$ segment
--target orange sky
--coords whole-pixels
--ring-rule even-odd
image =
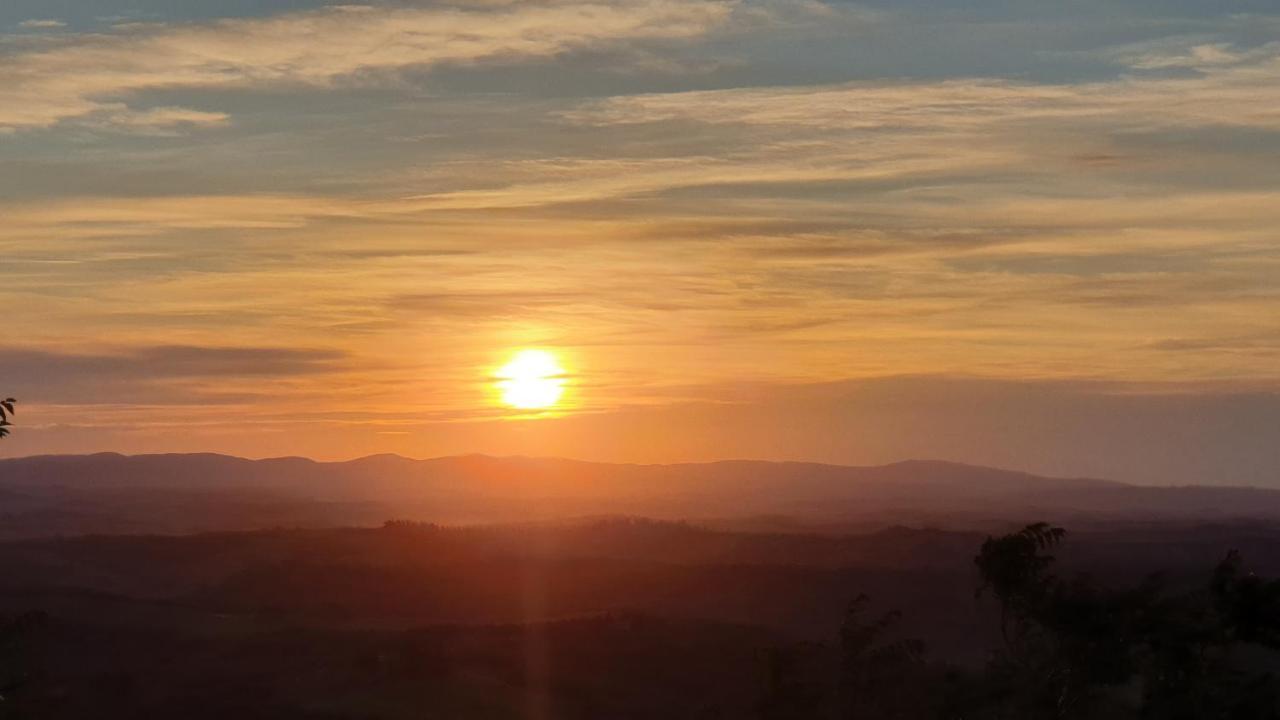
[[[17,0],[0,18],[0,301],[6,309],[1,391],[20,397],[22,430],[2,452],[195,450],[346,457],[369,453],[549,452],[620,461],[792,456],[862,463],[932,455],[1051,471],[1194,479],[1178,452],[1183,434],[1214,440],[1193,472],[1249,481],[1275,477],[1275,393],[1280,374],[1280,50],[1276,16],[1233,14],[1185,3],[1128,3],[1067,17],[1049,4],[976,3],[962,11],[933,4],[691,1],[405,3],[334,7],[315,2],[214,3],[176,11],[168,2],[68,3],[52,18],[46,5]],[[494,399],[493,373],[518,348],[552,348],[571,376],[557,419],[516,419]],[[838,385],[857,399],[899,382],[916,389],[899,437],[880,436],[873,409],[814,407],[812,389]],[[1038,387],[1046,433],[1005,448],[1001,402]],[[1071,461],[1073,426],[1147,448],[1135,459],[1116,449]],[[1184,422],[1152,445],[1141,424],[1165,401]],[[972,394],[971,419],[957,418],[949,393]],[[938,438],[949,421],[990,432]]]

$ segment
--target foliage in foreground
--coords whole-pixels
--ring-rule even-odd
[[[10,427],[13,425],[10,419],[15,413],[16,400],[13,398],[6,398],[0,401],[0,438],[7,437],[10,433]]]
[[[851,720],[1113,720],[1268,720],[1280,717],[1280,582],[1248,574],[1238,553],[1231,551],[1208,576],[1203,586],[1189,592],[1171,592],[1157,575],[1124,589],[1106,588],[1085,575],[1063,580],[1055,574],[1053,549],[1064,540],[1065,530],[1038,522],[1010,535],[986,539],[974,560],[981,582],[978,595],[991,595],[999,605],[1001,644],[980,673],[925,660],[923,643],[895,635],[897,612],[874,619],[865,618],[865,596],[851,603],[840,637],[840,666],[825,684],[821,674],[787,673],[800,661],[772,656],[759,709],[764,720],[811,718],[834,715]]]

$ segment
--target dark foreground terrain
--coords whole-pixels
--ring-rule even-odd
[[[377,528],[271,530],[179,536],[93,536],[15,541],[0,545],[0,611],[4,616],[3,712],[23,718],[575,718],[1276,717],[1269,679],[1280,590],[1257,579],[1280,575],[1280,531],[1264,523],[1115,525],[1038,541],[1001,526],[1005,544],[985,544],[985,533],[897,528],[856,535],[719,531],[683,524],[622,517],[563,522],[457,528],[396,521]],[[1179,702],[1188,715],[1146,702],[1175,673],[1204,697]],[[1104,668],[1110,675],[1061,682],[1063,671]],[[1210,659],[1180,666],[1180,647]],[[1010,689],[1032,687],[1031,677],[1050,684],[1025,697]],[[1230,548],[1244,558],[1222,573]]]

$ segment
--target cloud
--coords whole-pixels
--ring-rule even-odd
[[[961,204],[999,202],[1042,223],[1069,205],[1097,207],[1105,214],[1072,211],[1055,215],[1069,225],[1113,221],[1129,206],[1131,215],[1185,219],[1205,210],[1218,222],[1257,221],[1258,210],[1273,200],[1265,163],[1255,152],[1237,152],[1223,139],[1254,132],[1257,145],[1280,127],[1280,87],[1272,80],[1280,69],[1280,44],[1244,51],[1193,76],[1175,77],[1139,72],[1107,81],[1046,84],[975,78],[934,81],[869,81],[816,86],[754,87],[615,96],[560,110],[557,117],[600,147],[627,148],[614,156],[602,153],[498,159],[478,154],[440,171],[468,178],[470,187],[440,181],[440,189],[410,198],[423,211],[543,208],[561,205],[581,215],[593,204],[621,198],[666,213],[720,210],[727,221],[743,220],[742,213],[806,214],[824,201],[829,211],[838,199],[851,212],[861,198],[875,197],[876,212],[904,217],[944,213],[956,218]],[[1251,186],[1208,181],[1229,173]],[[1161,145],[1176,142],[1177,153]]]
[[[107,197],[62,199],[42,202],[13,203],[6,208],[4,228],[0,228],[0,237],[10,237],[18,240],[47,238],[54,229],[60,239],[128,234],[150,235],[176,229],[201,230],[228,228],[284,229],[303,226],[312,218],[354,216],[362,212],[360,203],[314,197],[278,195],[229,195],[225,196],[197,196],[118,198]]]
[[[180,107],[158,107],[141,110],[133,110],[122,104],[104,107],[100,112],[85,118],[85,123],[89,125],[142,134],[170,134],[181,128],[208,128],[228,125],[230,118],[228,114],[219,112],[209,112]]]
[[[93,376],[99,381],[118,379],[178,378],[232,376],[262,376],[329,371],[345,354],[334,350],[263,347],[237,347],[164,345],[129,349],[108,353],[61,353],[35,349],[9,348],[0,350],[0,365],[15,376],[59,379],[80,376]]]
[[[443,316],[453,320],[461,318],[473,318],[480,320],[553,312],[566,306],[590,299],[584,292],[541,292],[527,290],[502,292],[442,292],[409,294],[394,298],[388,303],[392,308],[424,316]]]
[[[18,27],[25,30],[56,29],[65,27],[66,23],[60,20],[52,19],[29,19],[18,23]]]
[[[1237,54],[1218,46],[1195,46],[1186,57],[1205,71],[1200,76],[1175,78],[1134,76],[1103,82],[1049,85],[986,79],[961,79],[938,82],[862,82],[815,87],[753,88],[627,96],[595,102],[564,115],[578,124],[603,125],[689,121],[714,124],[822,129],[846,131],[925,131],[936,128],[963,131],[1074,122],[1087,128],[1146,129],[1165,127],[1224,125],[1280,129],[1280,89],[1272,80],[1280,67],[1280,42]]]
[[[337,350],[298,348],[160,345],[122,349],[111,352],[61,352],[44,349],[12,347],[0,350],[0,364],[13,388],[10,392],[36,402],[68,402],[87,405],[102,402],[148,403],[185,401],[198,402],[206,383],[240,381],[248,379],[291,378],[336,372],[342,369],[346,354]]]
[[[79,36],[50,49],[21,53],[6,59],[6,71],[0,78],[0,128],[46,127],[70,118],[91,115],[143,91],[175,88],[208,89],[284,86],[329,87],[339,83],[367,84],[388,73],[408,69],[487,61],[502,62],[551,57],[564,52],[622,40],[650,38],[686,38],[701,35],[728,17],[730,3],[700,0],[630,0],[606,5],[581,2],[526,3],[474,8],[386,8],[343,6],[258,19],[232,19],[203,24],[130,26],[108,34]]]
[[[1203,352],[1252,353],[1260,350],[1271,354],[1280,355],[1280,331],[1269,334],[1257,334],[1233,337],[1197,338],[1171,338],[1151,343],[1147,346],[1154,349],[1173,352],[1190,352],[1199,353]]]
[[[1109,48],[1097,54],[1134,70],[1147,71],[1190,70],[1205,72],[1218,69],[1265,62],[1280,52],[1280,43],[1268,43],[1243,49],[1231,43],[1196,37],[1180,37],[1176,36]]]

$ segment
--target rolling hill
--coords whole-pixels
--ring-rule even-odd
[[[302,458],[252,460],[213,454],[123,456],[98,454],[78,456],[45,456],[0,460],[0,538],[95,533],[184,532],[282,526],[368,525],[393,518],[450,523],[500,522],[618,514],[689,520],[724,527],[828,529],[876,528],[901,523],[982,529],[1041,516],[1075,524],[1102,521],[1280,518],[1280,491],[1259,488],[1204,486],[1153,487],[1082,478],[1049,478],[1011,471],[936,461],[910,461],[867,467],[787,462],[735,461],[695,464],[647,465],[605,464],[546,458],[463,456],[418,460],[382,454],[345,462],[318,462]]]

